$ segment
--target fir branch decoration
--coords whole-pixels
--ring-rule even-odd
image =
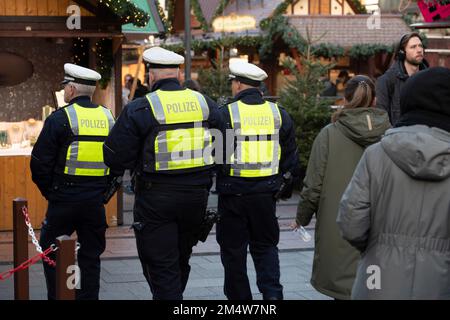
[[[212,40],[204,40],[194,39],[191,44],[192,48],[195,52],[201,52],[209,50],[214,50],[217,48],[222,48],[229,49],[235,47],[244,48],[256,48],[260,47],[263,42],[263,37],[259,36],[242,36],[240,37],[226,36],[221,38]],[[184,53],[184,44],[179,43],[170,45],[162,44],[161,47],[173,51],[177,53]]]
[[[202,30],[205,32],[208,32],[210,28],[204,16],[203,12],[201,8],[198,0],[191,0],[191,5],[194,12],[194,14],[199,22],[200,22]]]
[[[137,7],[129,0],[99,0],[100,4],[105,6],[116,15],[121,18],[121,19],[124,24],[131,23],[138,27],[145,27],[150,20],[150,16],[146,12],[141,9]]]
[[[378,53],[384,52],[391,53],[395,50],[393,45],[378,44],[356,44],[349,50],[348,54],[351,58],[358,59],[366,59],[377,54]]]
[[[321,43],[323,44],[316,45],[312,47],[312,53],[314,56],[328,58],[332,58],[343,57],[345,54],[345,50],[343,47],[329,43]]]
[[[286,0],[279,5],[278,5],[274,12],[273,16],[265,19],[260,22],[260,26],[261,30],[265,31],[265,38],[259,51],[261,57],[266,58],[272,51],[274,42],[281,37],[286,44],[291,48],[296,48],[300,51],[303,52],[306,47],[306,41],[294,27],[288,23],[288,19],[284,15],[289,5],[293,4],[295,0]]]
[[[172,27],[171,20],[167,19],[165,14],[158,0],[154,0],[156,1],[156,5],[158,10],[158,14],[163,24],[165,31],[164,33],[167,34],[172,32]],[[173,1],[172,2],[173,4]]]
[[[221,1],[214,14],[211,20],[212,23],[214,20],[214,19],[223,14],[224,11],[228,4],[229,4],[230,0],[221,0]]]
[[[347,0],[353,4],[357,11],[356,14],[367,14],[367,11],[365,6],[363,5],[362,4],[360,0]]]

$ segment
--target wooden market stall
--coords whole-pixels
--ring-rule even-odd
[[[0,230],[12,230],[12,200],[17,197],[27,198],[32,224],[39,228],[46,211],[47,203],[31,180],[29,165],[32,146],[38,134],[26,135],[32,125],[42,126],[42,121],[49,109],[58,107],[55,93],[61,89],[59,84],[64,75],[63,64],[69,62],[99,70],[105,80],[97,87],[93,100],[97,103],[109,107],[117,117],[122,108],[121,99],[121,46],[123,37],[121,28],[123,24],[149,18],[134,7],[130,7],[126,0],[105,1],[83,0],[0,0],[0,55],[4,54],[13,60],[22,61],[21,66],[31,65],[23,74],[21,79],[15,79],[15,69],[21,69],[12,65],[9,75],[6,67],[0,70]],[[107,206],[107,220],[110,225],[115,225],[122,206],[120,197],[114,197]],[[80,13],[79,28],[71,26],[76,22],[73,15]],[[113,7],[119,3],[127,10],[119,13]],[[14,79],[8,82],[8,77]]]

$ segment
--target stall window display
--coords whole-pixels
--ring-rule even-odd
[[[43,126],[43,121],[31,118],[27,120],[19,122],[0,122],[0,149],[19,149],[28,148],[34,146],[41,131]]]

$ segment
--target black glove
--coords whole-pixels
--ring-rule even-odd
[[[104,194],[103,199],[103,203],[106,205],[121,186],[122,184],[122,176],[117,176],[115,177],[108,177],[109,182],[108,187]]]
[[[204,242],[205,242],[210,232],[213,227],[214,223],[217,223],[220,219],[220,217],[216,210],[208,209],[206,212],[201,226],[197,237],[199,241]]]
[[[294,187],[294,178],[290,172],[286,172],[283,176],[283,180],[279,190],[278,191],[275,195],[275,199],[277,200],[282,199],[280,200],[285,200],[289,199],[292,195]]]

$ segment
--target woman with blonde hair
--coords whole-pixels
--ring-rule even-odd
[[[332,123],[323,128],[314,141],[302,190],[296,218],[291,227],[295,228],[308,225],[314,214],[316,215],[315,236],[315,250],[311,283],[316,290],[335,299],[350,299],[352,287],[360,254],[341,237],[336,220],[340,200],[366,147],[379,141],[384,133],[390,126],[388,114],[383,110],[375,108],[375,84],[369,77],[359,74],[348,81],[344,94],[345,100],[344,107],[332,115]]]

